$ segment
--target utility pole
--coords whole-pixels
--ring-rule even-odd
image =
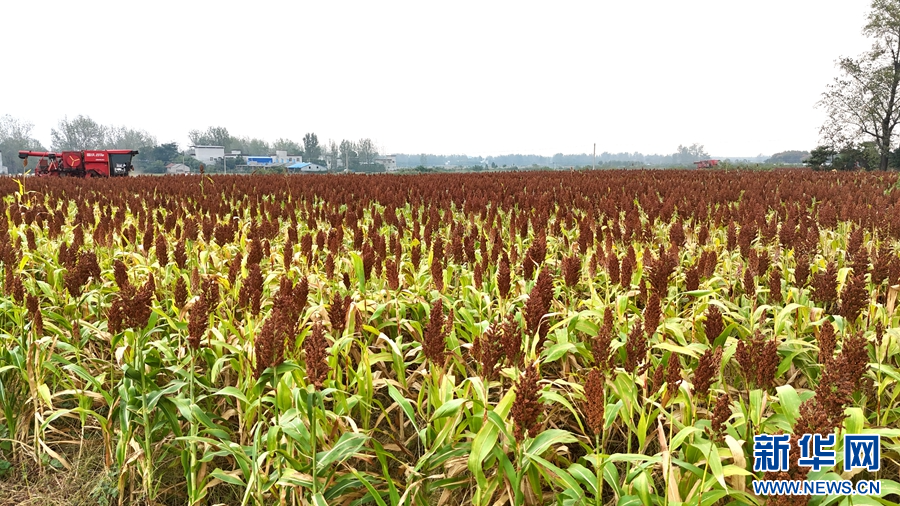
[[[595,166],[596,150],[596,143],[594,143],[593,146],[592,165],[592,170],[595,170]]]

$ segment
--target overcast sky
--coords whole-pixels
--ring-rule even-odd
[[[721,0],[546,2],[498,2],[289,1],[205,2],[192,0],[141,2],[58,1],[4,1],[1,34],[6,75],[0,86],[0,112],[33,122],[35,137],[49,145],[50,131],[63,116],[87,115],[101,123],[145,129],[164,142],[188,143],[187,131],[220,124],[237,136],[301,139],[305,132],[316,132],[320,141],[371,137],[382,152],[464,154],[472,155],[589,153],[596,142],[598,151],[672,154],[679,144],[702,143],[713,156],[748,156],[815,147],[823,114],[814,104],[836,73],[834,59],[869,48],[861,33],[869,0],[759,0],[752,2],[726,2]]]

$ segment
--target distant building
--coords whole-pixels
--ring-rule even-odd
[[[225,148],[222,146],[217,146],[199,145],[197,146],[190,146],[191,150],[191,156],[201,162],[206,164],[213,163],[225,157]]]
[[[272,154],[261,156],[254,155],[245,157],[245,160],[248,166],[283,166],[302,162],[302,155],[289,154],[285,151],[280,150]]]
[[[397,171],[396,155],[386,155],[384,156],[380,156],[375,158],[374,160],[376,164],[380,164],[384,166],[387,172]]]
[[[287,170],[293,173],[297,172],[302,173],[323,173],[327,172],[327,167],[316,164],[305,162],[301,162],[286,166]]]
[[[189,166],[181,163],[170,163],[166,165],[166,174],[190,174],[191,170]]]
[[[0,175],[7,175],[8,171],[7,167],[3,164],[2,152],[0,152]]]

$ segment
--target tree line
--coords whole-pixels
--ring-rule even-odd
[[[558,153],[552,156],[513,154],[483,157],[475,157],[462,154],[445,155],[425,154],[395,154],[398,168],[427,168],[447,166],[469,168],[589,167],[656,166],[688,166],[695,161],[710,158],[704,146],[695,142],[690,145],[679,145],[674,153],[666,155],[646,155],[639,152],[602,152],[596,155]],[[203,130],[193,129],[187,133],[192,145],[222,146],[227,154],[238,151],[243,155],[264,155],[280,151],[301,156],[305,161],[325,166],[332,170],[348,170],[356,172],[383,172],[386,168],[375,160],[381,155],[370,138],[320,142],[316,133],[306,133],[300,141],[282,137],[271,143],[259,138],[233,135],[225,126],[210,126]],[[144,130],[120,126],[103,125],[87,116],[80,115],[71,119],[64,117],[51,131],[50,151],[93,149],[137,149],[139,154],[134,161],[137,171],[144,173],[163,173],[169,163],[184,163],[196,171],[201,163],[190,157],[174,142],[160,143],[155,136]],[[48,150],[33,135],[33,123],[6,115],[0,118],[0,146],[4,163],[13,173],[22,170],[17,155],[18,150]],[[231,170],[245,161],[242,157],[230,157],[206,166],[207,171],[212,172]]]
[[[481,157],[473,157],[462,154],[440,155],[423,153],[419,154],[396,154],[397,166],[403,168],[452,166],[457,167],[474,167],[479,166],[493,168],[532,167],[536,166],[552,168],[571,167],[619,167],[625,165],[670,166],[687,166],[698,160],[709,159],[710,156],[703,145],[695,143],[689,146],[679,145],[674,153],[665,155],[622,152],[616,153],[603,151],[595,156],[591,153],[571,154],[556,153],[552,156],[546,156],[530,154],[511,154]]]
[[[0,148],[3,164],[13,173],[22,172],[22,166],[17,154],[20,150],[45,151],[55,151],[105,149],[137,149],[140,154],[133,160],[137,171],[145,173],[163,173],[169,163],[184,163],[194,170],[199,168],[200,162],[186,155],[186,151],[179,149],[177,142],[159,143],[156,137],[144,130],[120,126],[102,125],[88,116],[80,115],[71,119],[64,117],[51,131],[51,144],[48,148],[35,138],[33,122],[5,115],[0,118]],[[286,138],[280,138],[271,143],[259,138],[234,136],[223,126],[211,126],[203,130],[196,129],[188,131],[188,137],[192,145],[208,145],[223,146],[227,154],[237,150],[243,155],[265,155],[284,150],[291,155],[299,155],[306,161],[337,169],[348,167],[351,171],[372,172],[384,172],[384,167],[374,161],[379,155],[372,140],[366,137],[356,141],[343,139],[340,143],[333,140],[321,143],[315,133],[306,133],[299,142]],[[211,172],[222,169],[222,164],[227,163],[229,169],[233,169],[236,163],[242,163],[240,158],[228,158],[227,161],[218,161],[207,168]]]

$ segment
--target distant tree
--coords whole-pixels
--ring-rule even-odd
[[[107,149],[137,149],[142,151],[152,149],[157,143],[156,138],[144,130],[132,129],[122,126],[117,127],[104,127],[105,131],[105,138],[102,146]]]
[[[189,131],[188,136],[193,145],[200,145],[223,146],[227,152],[232,149],[231,144],[232,138],[226,127],[214,127],[210,126],[205,131],[193,130]]]
[[[695,143],[690,146],[685,146],[679,145],[677,150],[673,157],[676,164],[687,165],[699,160],[708,159],[710,155],[705,151],[704,146],[697,143]]]
[[[428,165],[428,158],[426,154],[422,153],[420,156],[419,166],[423,167],[427,167]]]
[[[829,163],[836,152],[829,146],[821,145],[812,150],[805,163],[813,169],[819,169]]]
[[[146,152],[147,158],[158,161],[167,162],[180,161],[181,155],[178,149],[178,145],[173,142],[171,143],[167,143],[155,146]]]
[[[810,156],[810,152],[806,151],[792,150],[794,151],[787,151],[776,153],[767,159],[764,163],[769,164],[802,164],[806,157]]]
[[[306,133],[303,138],[304,150],[304,156],[305,160],[312,163],[320,161],[322,157],[322,149],[315,133]]]
[[[862,31],[864,35],[873,39],[872,48],[855,58],[842,57],[836,62],[840,73],[828,87],[818,105],[826,110],[828,119],[822,129],[823,136],[836,129],[846,135],[853,141],[870,138],[874,142],[879,154],[879,168],[887,170],[894,131],[900,119],[900,37],[900,3],[896,0],[873,0],[867,22]]]
[[[264,140],[256,138],[244,137],[232,137],[229,142],[229,147],[226,148],[226,154],[232,150],[240,150],[242,154],[253,155],[267,155],[273,150],[268,143]]]
[[[56,151],[103,149],[107,136],[107,128],[86,116],[80,115],[70,121],[66,116],[59,121],[57,128],[51,129],[51,148]]]
[[[889,167],[896,169],[900,168],[900,146],[892,151],[889,160]]]
[[[32,137],[33,124],[27,121],[18,119],[8,115],[4,115],[0,117],[0,152],[2,152],[2,165],[6,166],[10,173],[19,173],[22,169],[21,161],[17,155],[20,150],[44,151],[45,149],[37,140]]]
[[[830,169],[842,171],[859,170],[873,170],[879,168],[880,158],[878,147],[873,140],[860,143],[850,143],[846,144],[838,150],[826,145],[819,146],[811,152],[806,162],[812,169]]]
[[[356,144],[360,159],[360,162],[368,165],[372,164],[372,159],[374,158],[375,154],[374,144],[372,140],[368,138],[363,138]]]
[[[844,147],[837,155],[833,164],[834,167],[839,170],[875,170],[879,168],[881,158],[878,145],[873,141],[867,141],[856,144],[852,144]]]
[[[336,170],[338,165],[338,161],[340,157],[340,152],[338,144],[333,140],[329,140],[328,144],[327,159],[327,166],[329,170]]]
[[[352,170],[359,164],[356,146],[352,141],[346,140],[342,140],[339,146],[340,157],[343,162],[343,168],[346,170]]]
[[[305,155],[303,148],[297,143],[291,140],[283,138],[278,138],[272,145],[272,149],[276,151],[285,151],[289,154],[295,154],[293,155],[303,154]]]
[[[147,174],[162,174],[166,172],[166,163],[161,161],[149,161],[151,162],[135,163],[136,173]]]

